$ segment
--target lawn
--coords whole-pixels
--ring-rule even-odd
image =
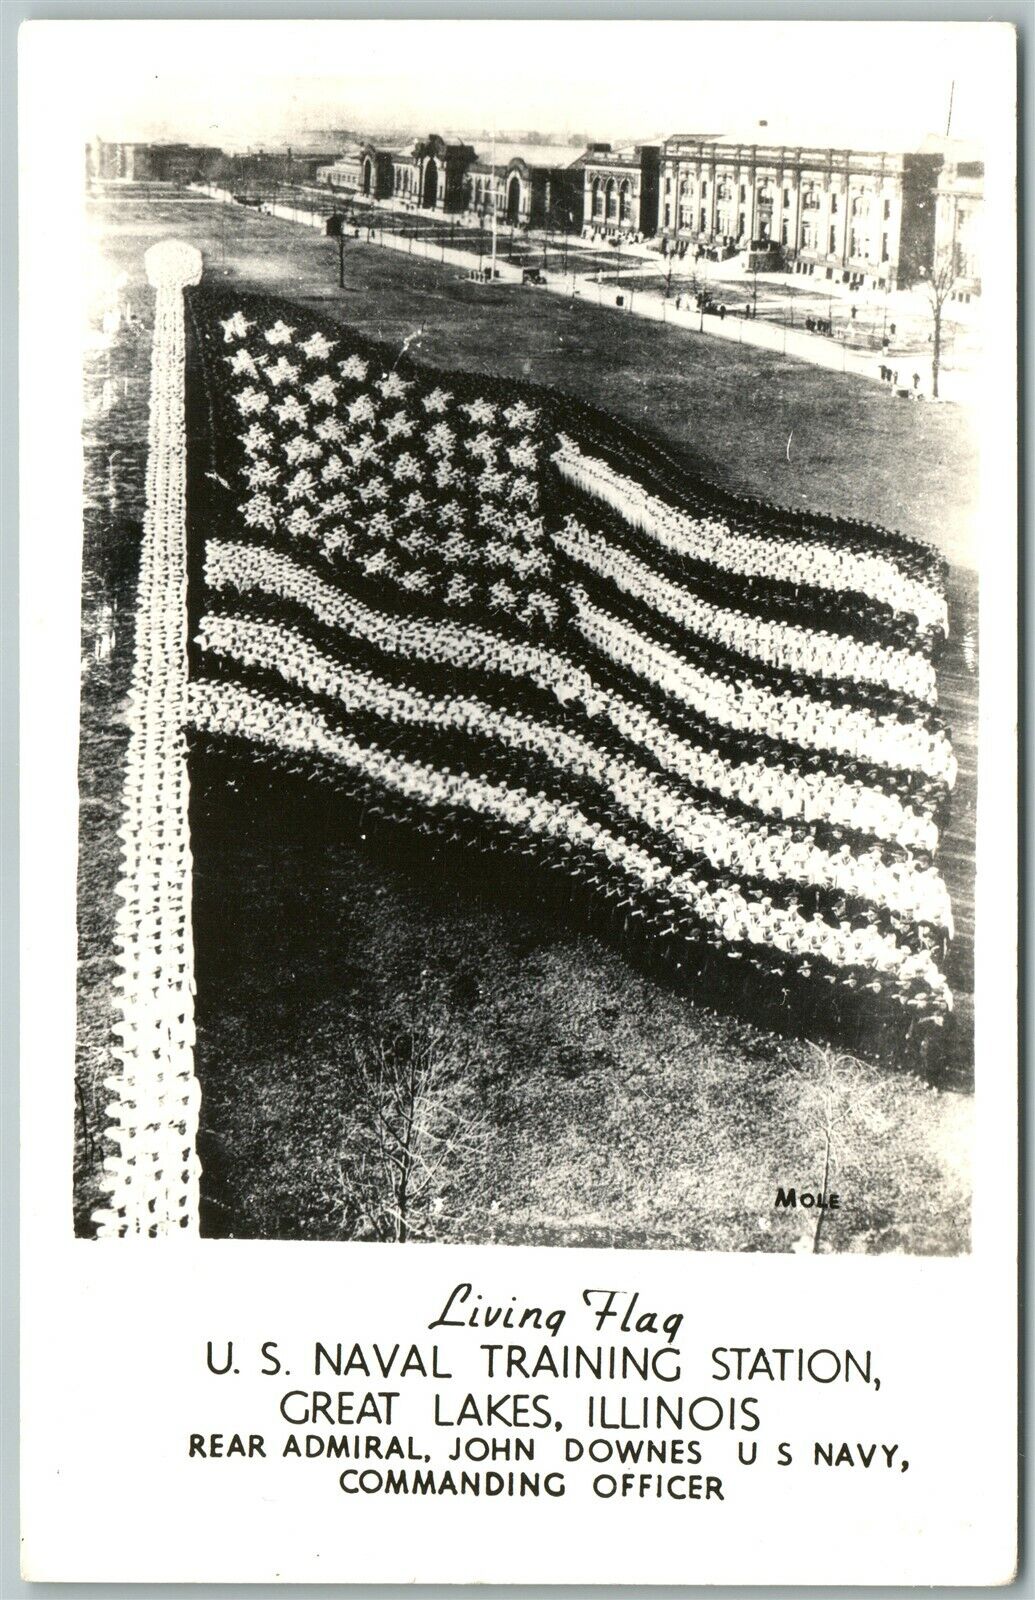
[[[821,1248],[953,1252],[966,1247],[969,1209],[969,983],[972,912],[975,446],[962,413],[951,407],[897,406],[874,384],[517,287],[477,285],[450,269],[350,240],[345,250],[346,290],[337,288],[337,242],[251,211],[175,198],[95,202],[91,214],[106,264],[125,273],[136,322],[87,367],[87,401],[111,382],[110,403],[88,421],[80,886],[81,987],[76,1220],[85,1233],[95,1198],[108,1044],[115,839],[131,612],[142,505],[150,302],[141,256],[154,239],[178,235],[199,244],[215,277],[297,299],[394,343],[419,330],[419,360],[523,377],[573,393],[658,436],[690,466],[722,484],[781,502],[872,519],[936,541],[953,562],[954,641],[941,671],[942,700],[953,723],[963,778],[944,858],[960,931],[950,976],[964,1000],[955,1049],[936,1082],[834,1056],[689,1004],[590,936],[576,937],[532,905],[500,901],[491,877],[443,857],[419,870],[396,839],[346,845],[332,818],[301,812],[288,795],[208,807],[199,793],[195,837],[199,1044],[206,1231],[225,1236],[341,1237],[362,1233],[346,1172],[365,1113],[356,1054],[445,1025],[438,1110],[454,1136],[419,1231],[438,1238],[749,1249],[813,1248],[815,1226],[772,1208],[776,1183],[818,1183],[828,1137],[844,1208],[822,1231]]]

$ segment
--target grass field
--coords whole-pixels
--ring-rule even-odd
[[[950,407],[894,406],[874,384],[515,287],[476,285],[447,268],[350,241],[344,293],[337,286],[337,242],[247,210],[173,197],[93,205],[97,244],[110,271],[124,271],[135,322],[89,364],[85,557],[80,914],[81,985],[76,1220],[85,1233],[96,1190],[110,1021],[111,938],[120,753],[143,484],[150,302],[141,257],[154,239],[177,235],[199,244],[215,277],[291,297],[392,342],[420,329],[419,360],[533,379],[581,396],[658,436],[691,467],[726,485],[785,503],[870,518],[937,541],[953,563],[953,642],[940,681],[963,773],[944,858],[959,929],[951,976],[962,1000],[956,1050],[936,1082],[830,1055],[686,1003],[591,938],[575,938],[524,906],[498,903],[491,882],[449,865],[417,875],[402,848],[355,849],[291,807],[223,806],[195,836],[199,979],[198,1012],[206,1231],[226,1236],[339,1237],[360,1233],[344,1177],[364,1111],[353,1045],[415,1034],[446,1018],[440,1115],[472,1137],[454,1142],[419,1230],[432,1237],[714,1248],[957,1251],[968,1245],[971,1110],[967,995],[971,962],[975,698],[973,546],[977,457],[963,414]],[[828,1140],[843,1208],[818,1239],[799,1215],[772,1211],[776,1183],[818,1184]]]

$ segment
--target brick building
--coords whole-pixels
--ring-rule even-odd
[[[137,181],[162,181],[181,184],[197,181],[205,177],[211,166],[223,157],[219,148],[195,146],[183,143],[144,141],[105,141],[97,138],[87,145],[87,173],[90,177],[108,180]]]
[[[394,200],[421,209],[454,212],[464,209],[465,176],[475,157],[474,148],[460,137],[432,134],[411,144],[383,145],[367,142],[320,168],[316,175],[318,181],[363,197],[381,200]]]
[[[375,199],[387,199],[392,197],[394,190],[394,163],[396,159],[409,158],[409,147],[380,145],[368,141],[317,169],[316,181],[347,192]]]
[[[501,143],[491,150],[479,152],[469,164],[465,178],[463,209],[482,216],[491,214],[493,187],[498,221],[510,226],[545,227],[577,231],[583,223],[583,181],[575,148],[557,144]]]
[[[658,228],[660,145],[650,144],[613,149],[609,143],[590,145],[580,160],[583,173],[583,225],[585,231],[615,238],[628,235],[653,236]]]

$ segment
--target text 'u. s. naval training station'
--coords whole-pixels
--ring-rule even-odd
[[[186,1433],[184,1446],[189,1462],[235,1464],[288,1460],[333,1469],[329,1482],[345,1495],[550,1498],[582,1494],[605,1500],[725,1501],[736,1492],[738,1476],[760,1466],[839,1473],[849,1477],[905,1473],[910,1465],[900,1441],[880,1437],[881,1412],[871,1406],[869,1429],[858,1426],[859,1406],[853,1405],[851,1439],[837,1425],[847,1394],[877,1396],[882,1386],[870,1348],[709,1343],[687,1329],[684,1311],[651,1305],[638,1289],[586,1287],[566,1307],[524,1303],[516,1295],[491,1297],[469,1281],[451,1286],[414,1338],[317,1337],[295,1348],[276,1338],[240,1340],[231,1333],[208,1340],[202,1354],[217,1414]],[[255,1432],[219,1430],[218,1408],[223,1382],[257,1381]],[[824,1390],[823,1425],[806,1438],[796,1434],[793,1390]]]

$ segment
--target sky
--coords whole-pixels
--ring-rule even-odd
[[[952,135],[977,140],[1011,34],[1001,24],[878,23],[354,21],[336,22],[58,23],[74,41],[85,130],[105,138],[176,138],[230,148],[281,143],[309,129],[407,127],[415,130],[530,129],[561,137],[586,131],[596,138],[647,138],[674,132],[746,131],[767,119],[758,137],[888,148],[916,145],[927,133],[943,134],[953,93]]]

